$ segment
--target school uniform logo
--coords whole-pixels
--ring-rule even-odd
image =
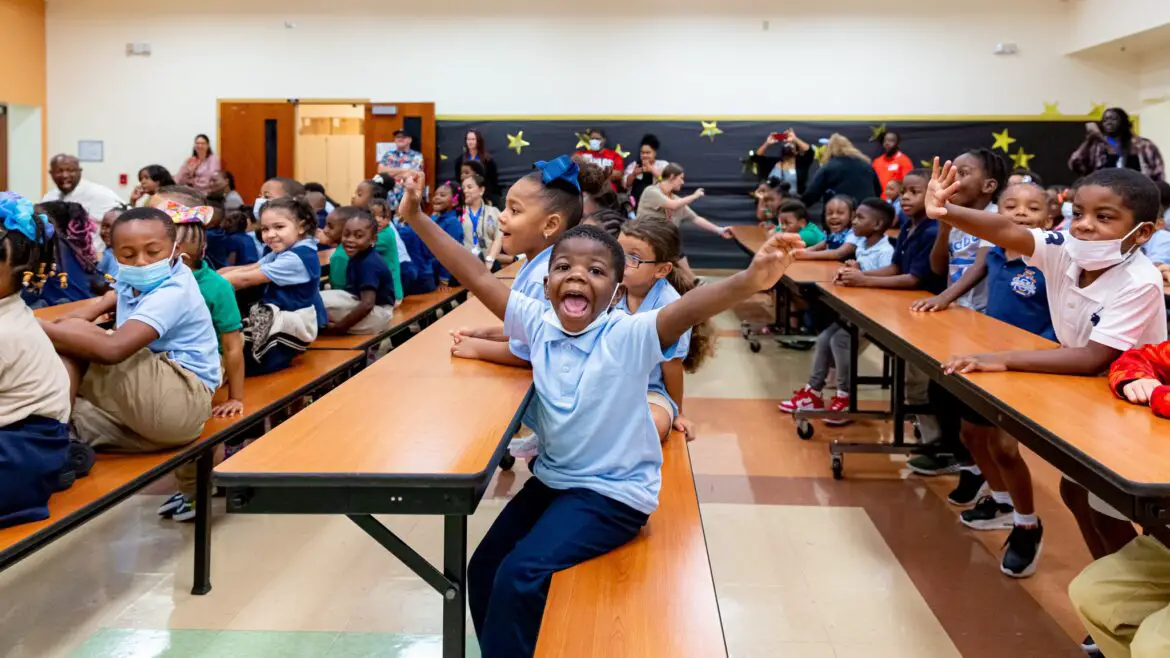
[[[1019,296],[1029,298],[1035,296],[1038,290],[1038,284],[1035,272],[1029,268],[1018,274],[1011,280],[1010,285],[1013,292]]]
[[[1090,318],[1092,326],[1096,327],[1100,320],[1100,309],[1099,309],[1093,313]]]

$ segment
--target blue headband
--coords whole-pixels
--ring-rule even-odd
[[[3,222],[3,227],[9,231],[15,231],[21,233],[31,241],[37,242],[36,228],[35,224],[36,218],[34,206],[29,200],[18,194],[10,192],[0,192],[0,218]]]
[[[578,180],[579,168],[576,162],[566,155],[562,155],[551,161],[537,161],[534,165],[534,169],[540,170],[542,184],[547,185],[555,180],[561,180],[570,184],[579,192],[581,187]]]

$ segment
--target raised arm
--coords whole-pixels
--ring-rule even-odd
[[[773,287],[793,260],[795,250],[804,246],[797,234],[775,233],[760,248],[747,269],[719,282],[697,287],[678,300],[658,311],[657,324],[660,343],[664,349],[672,345],[688,330],[760,291]]]
[[[501,319],[505,317],[510,288],[489,271],[477,257],[455,240],[423,213],[420,204],[420,191],[423,185],[422,176],[417,172],[410,172],[403,178],[404,194],[401,204],[401,216],[415,231],[441,264],[458,280],[484,303],[491,312]]]
[[[1033,255],[1035,243],[1030,230],[1016,224],[1005,216],[984,211],[965,208],[949,203],[949,199],[958,191],[957,171],[948,160],[940,171],[939,159],[934,157],[932,176],[925,195],[926,214],[930,217],[960,229],[976,237],[989,241],[1010,251],[1017,252],[1028,258]],[[941,242],[943,231],[941,225],[939,234]]]
[[[696,200],[703,197],[705,194],[704,189],[700,188],[691,194],[684,197],[668,198],[662,204],[663,208],[673,211],[678,210],[686,206],[688,206]]]

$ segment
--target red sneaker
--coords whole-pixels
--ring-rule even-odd
[[[849,412],[850,399],[848,396],[837,394],[831,400],[826,411],[835,412]],[[824,421],[827,425],[836,426],[848,425],[853,421],[847,418],[833,419],[829,418]]]
[[[780,411],[787,413],[792,413],[798,410],[820,410],[824,409],[824,402],[820,393],[812,389],[806,385],[806,386],[794,392],[793,396],[790,400],[782,402],[778,405]]]

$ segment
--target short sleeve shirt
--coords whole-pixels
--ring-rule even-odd
[[[397,169],[408,169],[416,171],[423,171],[424,159],[420,152],[409,149],[402,151],[393,149],[386,152],[378,162],[379,166]],[[404,188],[400,185],[396,185],[387,195],[387,203],[392,209],[397,207],[404,193]]]
[[[34,315],[19,295],[15,294],[0,299],[0,429],[35,415],[63,422],[68,422],[70,415],[69,376],[53,345]]]
[[[1092,341],[1121,351],[1167,340],[1167,327],[1161,274],[1140,249],[1123,262],[1110,268],[1088,287],[1079,287],[1081,268],[1075,264],[1064,246],[1068,238],[1068,233],[1033,229],[1034,253],[1026,262],[1036,267],[1045,275],[1050,312],[1057,340],[1065,347],[1083,347]]]
[[[199,268],[193,271],[193,275],[209,311],[215,331],[219,336],[238,331],[242,328],[241,317],[234,290],[231,284],[222,276],[205,263],[201,263]]]
[[[949,254],[949,271],[948,286],[955,285],[967,270],[975,264],[979,249],[990,248],[993,244],[957,229],[952,229],[949,238],[948,250]],[[985,309],[987,300],[986,278],[971,289],[965,293],[956,301],[958,305],[981,312]]]
[[[690,207],[685,205],[676,210],[670,210],[664,206],[668,198],[658,185],[647,187],[637,205],[637,218],[650,217],[670,221],[677,226],[685,220],[693,221],[696,215]]]
[[[1023,259],[1008,260],[1005,250],[1000,246],[990,250],[987,256],[988,302],[986,312],[989,316],[1054,341],[1056,337],[1050,314],[1046,282],[1044,275],[1038,268],[1026,264]]]
[[[920,288],[936,294],[946,288],[946,280],[933,272],[930,262],[930,254],[937,237],[938,229],[938,221],[931,219],[924,219],[915,227],[912,221],[906,221],[903,225],[896,244],[892,263],[897,265],[901,274],[910,274],[918,278]]]
[[[512,283],[512,290],[518,292],[549,306],[545,291],[544,281],[548,274],[548,269],[552,251],[552,247],[548,247],[530,261],[525,260]],[[512,355],[529,361],[530,355],[528,344],[516,338],[510,338],[509,342]]]
[[[310,275],[301,259],[290,249],[279,252],[270,252],[259,259],[260,271],[278,286],[286,286],[307,283],[310,279]]]
[[[643,313],[660,309],[681,298],[675,288],[664,278],[657,280],[639,306],[637,313]],[[648,391],[659,393],[669,400],[676,416],[678,412],[678,406],[681,401],[672,399],[666,389],[661,365],[654,368],[650,375]],[[688,330],[673,347],[673,360],[684,360],[688,354],[692,331]],[[616,304],[616,309],[629,313],[628,299],[624,297]]]
[[[866,244],[866,240],[862,239],[861,243],[857,244],[855,258],[858,264],[859,269],[864,272],[878,269],[888,266],[893,261],[894,247],[887,236],[882,235],[878,241],[871,246]]]
[[[375,291],[375,306],[392,306],[395,301],[392,276],[384,260],[372,248],[353,256],[348,263],[344,290],[358,298],[363,291],[371,290]]]

